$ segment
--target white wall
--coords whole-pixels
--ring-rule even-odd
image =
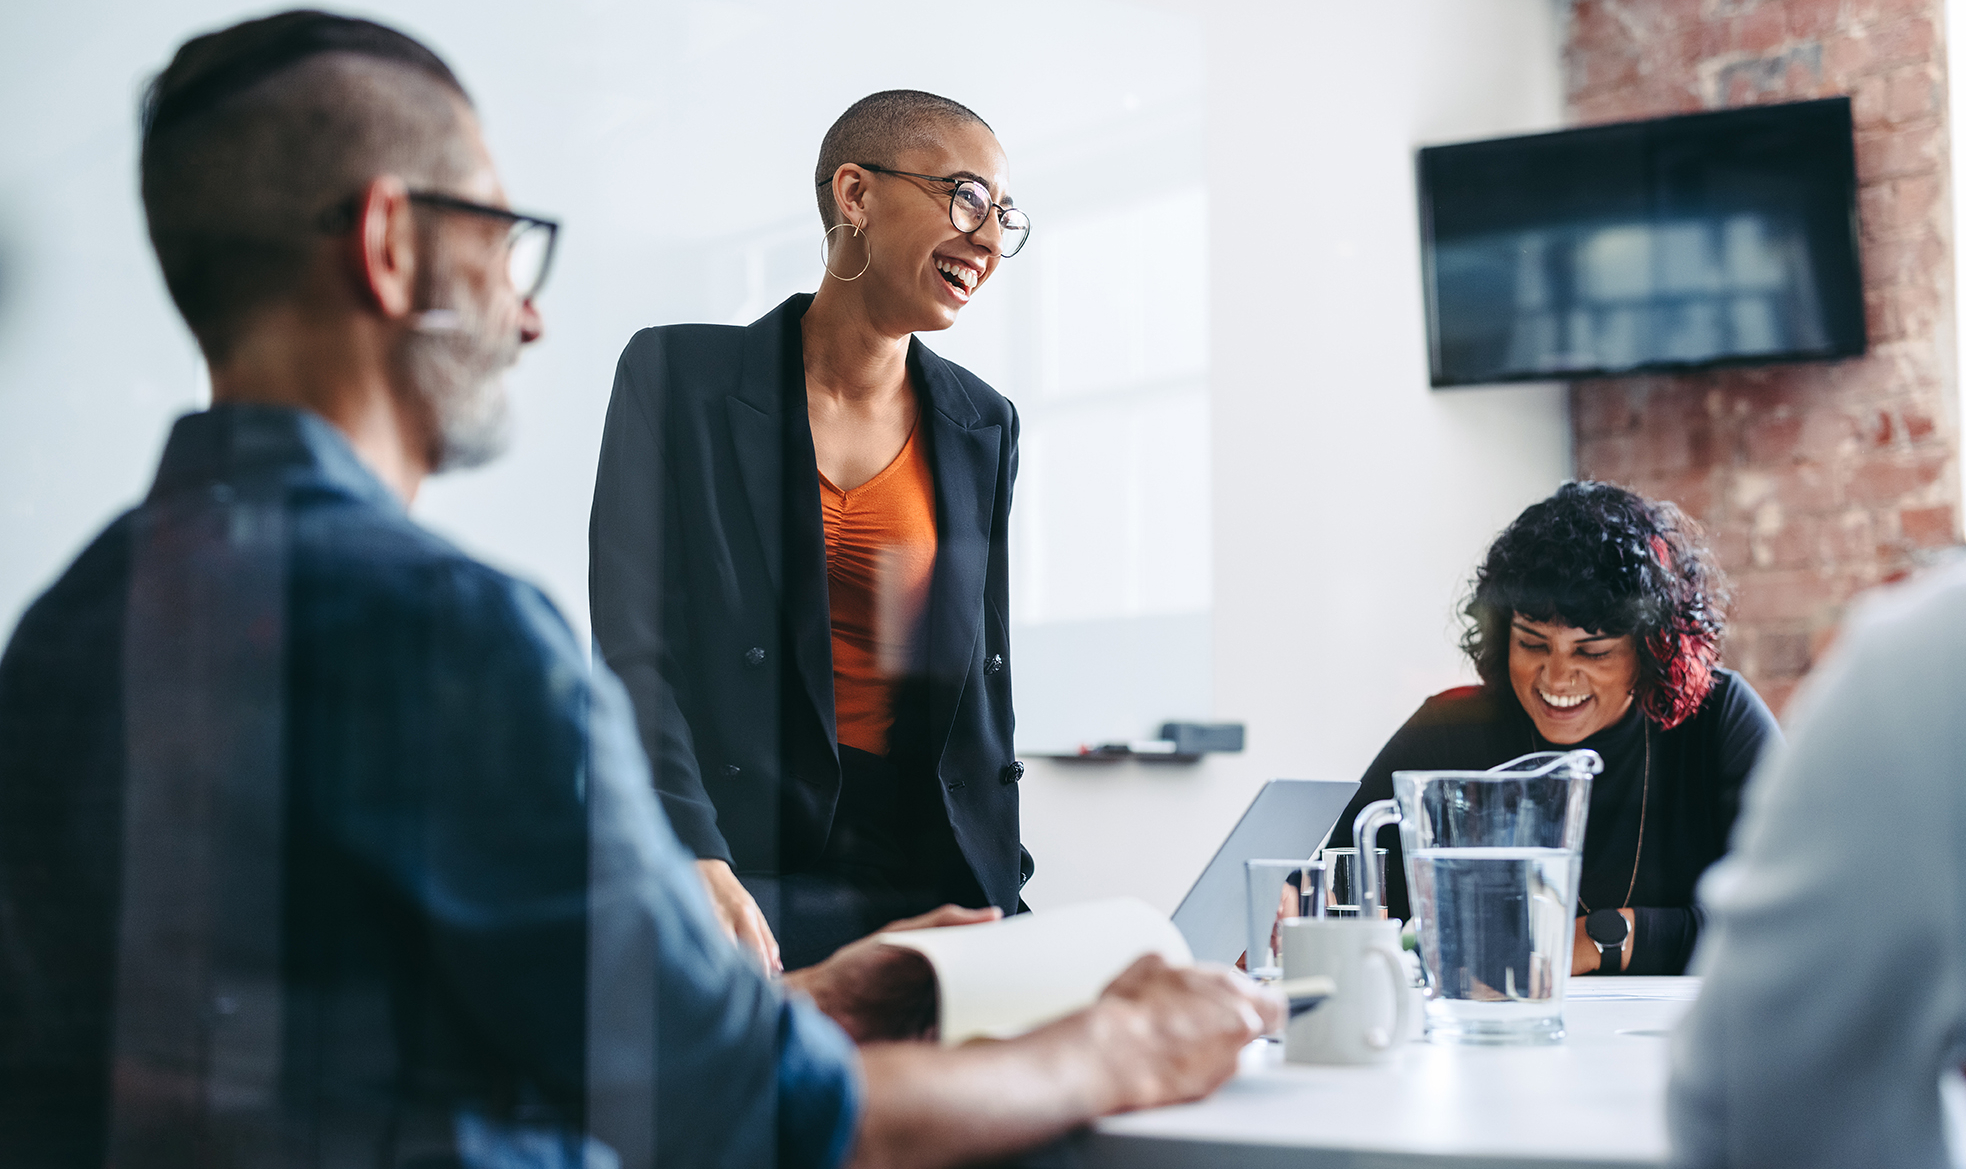
[[[1032,763],[1024,785],[1024,837],[1040,865],[1026,895],[1037,906],[1126,891],[1171,909],[1264,779],[1277,776],[1357,778],[1386,738],[1427,694],[1468,679],[1453,643],[1455,602],[1472,565],[1498,529],[1569,474],[1569,422],[1560,386],[1429,390],[1411,152],[1420,145],[1553,128],[1561,121],[1561,5],[1550,0],[1415,0],[1370,4],[1291,0],[1195,1],[1208,37],[1213,532],[1213,691],[1216,716],[1248,722],[1248,751],[1187,766]]]
[[[1196,18],[1110,0],[1008,0],[985,10],[898,0],[855,0],[825,7],[794,0],[599,0],[548,6],[507,0],[400,0],[352,7],[429,40],[472,89],[514,204],[564,220],[559,259],[542,301],[548,331],[510,378],[517,426],[513,451],[489,469],[433,480],[414,511],[473,550],[546,586],[579,629],[586,629],[586,522],[600,429],[617,354],[636,328],[678,320],[749,321],[792,292],[817,287],[819,229],[810,176],[822,132],[854,98],[890,86],[932,89],[970,104],[995,126],[1010,155],[1016,200],[1033,212],[1036,243],[1002,268],[956,329],[927,340],[1026,404],[1026,480],[1039,486],[1082,463],[1087,445],[1070,431],[1091,416],[1185,443],[1205,498],[1206,435],[1114,402],[1115,385],[1085,383],[1098,330],[1040,328],[1048,289],[1091,284],[1100,264],[1090,250],[1168,194],[1206,200],[1204,177],[1114,185],[1110,173],[1151,173],[1156,156],[1199,150],[1201,65]],[[27,0],[9,7],[0,50],[0,288],[0,631],[99,527],[144,490],[168,423],[206,392],[195,349],[170,307],[149,252],[135,195],[135,96],[183,38],[267,8],[233,0]],[[1159,576],[1139,554],[1109,587],[1023,573],[1016,586],[1066,620],[1164,613],[1129,596],[1128,583]],[[1071,491],[1067,474],[1044,523],[1019,543],[1038,553],[1083,547],[1109,527]],[[1189,310],[1167,344],[1140,346],[1142,361],[1205,347],[1206,319]],[[1176,607],[1205,627],[1183,676],[1204,672],[1207,574],[1201,570]],[[1182,369],[1194,409],[1206,414],[1198,360]],[[1070,695],[1070,672],[1060,669],[1050,692]],[[1019,523],[1041,518],[1042,505],[1020,509]]]

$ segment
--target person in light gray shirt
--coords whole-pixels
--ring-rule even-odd
[[[1668,1107],[1675,1166],[1945,1166],[1949,1161],[1939,1082],[1966,1054],[1966,565],[1962,563],[1875,596],[1850,620],[1840,644],[1797,697],[1787,744],[1769,755],[1752,779],[1731,854],[1706,874],[1699,892],[1711,918],[1691,971],[1704,977],[1700,999],[1674,1035]]]

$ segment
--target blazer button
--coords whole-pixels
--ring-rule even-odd
[[[766,651],[761,647],[754,646],[745,652],[744,659],[748,666],[755,667],[762,665],[766,658]]]
[[[992,654],[986,661],[984,668],[985,675],[993,675],[1001,671],[1004,665],[1004,660],[1001,654]]]
[[[722,769],[722,774],[727,778],[734,778],[739,776],[742,770],[740,766],[735,764],[725,764]]]
[[[1013,761],[1002,769],[1000,776],[1001,784],[1008,785],[1020,781],[1025,772],[1025,765],[1020,761]]]

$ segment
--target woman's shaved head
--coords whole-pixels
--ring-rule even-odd
[[[950,99],[918,90],[891,90],[874,93],[854,103],[837,119],[823,138],[814,178],[818,204],[824,226],[831,228],[843,221],[832,192],[832,180],[840,165],[847,163],[891,165],[898,152],[935,143],[938,133],[951,126],[974,124],[989,130],[988,124],[969,108]]]

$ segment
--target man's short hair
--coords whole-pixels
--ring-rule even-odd
[[[398,174],[413,188],[451,182],[469,167],[461,114],[471,103],[460,82],[436,54],[407,35],[377,23],[314,11],[290,11],[199,36],[183,44],[143,96],[140,183],[149,231],[173,300],[211,362],[224,359],[252,312],[294,291],[334,213],[378,174]]]
[[[922,91],[901,89],[877,92],[855,102],[836,120],[823,138],[814,179],[822,221],[828,229],[844,221],[832,193],[831,182],[838,167],[846,163],[891,165],[898,152],[933,144],[938,130],[973,123],[989,130],[990,126],[971,109],[951,99]]]

